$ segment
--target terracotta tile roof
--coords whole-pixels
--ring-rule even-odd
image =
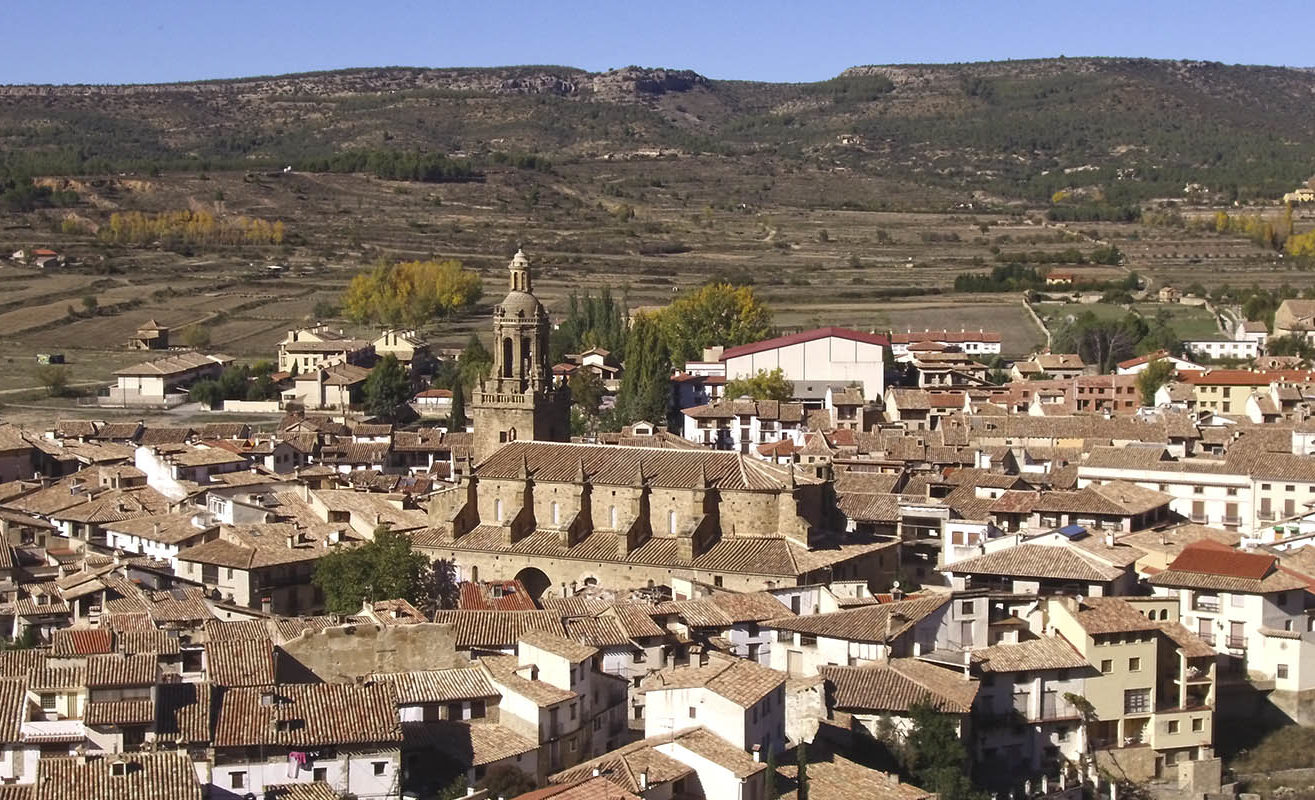
[[[608,616],[598,617],[579,617],[563,619],[568,638],[596,648],[619,647],[634,650],[636,646],[624,629],[617,618]]]
[[[729,627],[732,623],[730,616],[720,608],[709,600],[703,599],[695,599],[672,602],[663,606],[661,610],[669,610],[673,612],[688,626],[696,628],[722,628]]]
[[[1217,655],[1216,651],[1199,636],[1191,632],[1179,622],[1162,621],[1158,623],[1160,630],[1172,641],[1177,645],[1180,653],[1187,658],[1212,658]]]
[[[114,646],[115,652],[131,655],[145,653],[160,655],[177,655],[180,651],[180,643],[178,637],[165,630],[152,629],[148,630],[123,631],[114,633]]]
[[[490,648],[511,648],[527,631],[536,630],[560,636],[563,631],[561,619],[556,613],[545,611],[438,610],[434,622],[453,624],[456,647],[460,649],[483,647]]]
[[[837,755],[818,751],[825,750],[814,745],[809,748],[809,761],[807,772],[810,796],[820,798],[862,797],[866,800],[925,800],[935,795],[911,784],[901,782],[899,776],[873,769]],[[780,796],[780,800],[797,800],[796,780],[798,768],[792,757],[787,754],[780,759],[778,785],[786,789]]]
[[[668,743],[672,738],[667,735],[662,735],[624,745],[595,758],[549,776],[549,781],[555,784],[569,784],[592,776],[595,769],[599,770],[601,776],[624,790],[634,792],[640,791],[639,775],[646,772],[649,788],[671,783],[695,773],[691,767],[657,750],[657,746]]]
[[[151,798],[169,798],[173,800],[201,800],[202,792],[192,760],[186,753],[159,752],[105,755],[81,757],[43,757],[38,761],[36,778],[33,788],[33,800],[147,800]],[[123,768],[112,767],[117,763],[125,764]],[[123,774],[113,774],[119,769],[123,769]]]
[[[857,522],[896,522],[900,519],[899,495],[887,494],[847,493],[839,496],[839,507],[846,517]]]
[[[541,707],[547,707],[568,701],[578,696],[576,692],[562,689],[544,681],[530,678],[518,671],[521,667],[516,656],[482,656],[478,662],[485,668],[490,679],[502,694],[516,694]]]
[[[11,650],[9,651],[0,651],[0,677],[24,677],[34,670],[44,669],[47,657],[45,653],[37,650]]]
[[[213,711],[218,705],[215,701],[215,691],[211,683],[164,683],[157,686],[155,730],[157,739],[174,743],[208,745],[212,737]]]
[[[206,677],[216,685],[227,687],[271,686],[275,681],[273,642],[269,639],[236,639],[223,641],[209,641],[204,646]]]
[[[905,712],[921,700],[929,700],[942,712],[964,714],[969,713],[978,689],[977,682],[964,677],[960,670],[943,668],[914,659],[892,659],[882,664],[850,667],[821,666],[818,673],[828,682],[828,693],[836,709],[888,712]]]
[[[1102,583],[1113,581],[1123,574],[1124,569],[1107,564],[1073,546],[1065,545],[1046,545],[1025,543],[948,564],[946,569],[956,574],[979,574],[1012,577],[1035,578]]]
[[[456,721],[435,721],[431,722],[403,722],[402,726],[408,748],[431,749],[437,750],[460,765],[482,766],[537,750],[537,743],[501,724],[471,723]]]
[[[108,701],[104,700],[92,700],[87,702],[83,714],[84,724],[96,726],[146,725],[155,723],[156,718],[154,702],[151,698],[119,700]]]
[[[938,593],[905,600],[828,613],[778,619],[766,624],[770,627],[831,638],[868,642],[884,642],[887,636],[897,638],[910,629],[919,621],[941,608],[952,599],[950,593]]]
[[[397,702],[401,705],[447,702],[457,700],[496,697],[498,693],[489,680],[486,672],[477,667],[419,671],[403,673],[376,673],[370,677],[374,681],[391,683],[396,690]]]
[[[939,330],[935,331],[927,330],[921,332],[909,330],[905,332],[892,332],[890,339],[892,344],[906,344],[920,342],[938,342],[948,344],[961,344],[969,342],[997,343],[1001,341],[1000,333],[992,331],[953,331]]]
[[[132,655],[110,654],[90,656],[87,660],[87,687],[93,688],[131,687],[155,685],[158,674],[158,662],[155,654],[142,654]]]
[[[1057,636],[1044,636],[1014,644],[999,644],[972,652],[972,660],[982,672],[998,673],[1069,669],[1080,669],[1089,666],[1089,662],[1064,639]]]
[[[755,761],[749,753],[702,727],[699,727],[676,733],[673,738],[675,743],[708,760],[732,772],[736,778],[743,779],[766,768],[766,763]]]
[[[1246,552],[1197,544],[1185,548],[1173,562],[1169,564],[1169,569],[1178,571],[1258,581],[1276,571],[1278,567],[1278,559],[1272,555]]]
[[[1158,624],[1150,620],[1128,601],[1115,597],[1092,597],[1082,600],[1074,616],[1079,625],[1089,634],[1100,634],[1159,630]]]
[[[617,603],[611,610],[627,635],[633,638],[662,637],[667,635],[667,631],[655,622],[651,614],[652,607],[644,604],[632,603]]]
[[[520,795],[514,800],[572,800],[643,800],[643,796],[623,788],[609,778],[588,776],[584,778],[541,788]]]
[[[265,619],[257,619],[233,621],[224,621],[213,619],[204,622],[204,630],[209,642],[220,642],[247,639],[268,639],[272,638]]]
[[[51,667],[43,665],[30,671],[29,685],[32,690],[44,689],[69,689],[83,687],[86,683],[86,668],[81,666],[67,667]]]
[[[664,669],[653,673],[641,681],[641,688],[646,692],[674,689],[705,688],[744,708],[752,706],[768,694],[785,683],[786,674],[747,660],[734,658],[715,658],[705,666]]]
[[[544,609],[556,612],[563,617],[576,617],[593,616],[613,607],[614,601],[588,594],[579,594],[566,597],[560,597],[546,593],[541,599]]]
[[[266,784],[262,794],[263,800],[338,800],[341,796],[329,783],[321,781],[315,781],[307,783]]]
[[[220,354],[208,355],[197,352],[184,352],[163,358],[120,369],[113,373],[117,376],[165,376],[176,375],[204,367],[214,367],[232,362],[233,358]]]
[[[9,745],[22,741],[22,723],[26,719],[28,682],[25,677],[0,677],[0,744]]]
[[[567,638],[556,632],[550,633],[532,628],[527,630],[518,637],[518,651],[521,644],[527,645],[563,658],[573,663],[578,663],[593,658],[598,652],[596,648]]]
[[[789,471],[737,453],[725,451],[630,447],[546,442],[517,441],[500,448],[475,468],[478,477],[511,479],[520,477],[523,461],[536,480],[543,482],[574,482],[583,463],[585,473],[591,484],[632,486],[642,473],[644,482],[655,487],[691,488],[704,485],[721,490],[777,490],[785,488],[789,477]]]
[[[52,654],[59,657],[82,656],[97,654],[107,654],[114,651],[114,639],[112,631],[101,629],[69,629],[55,630],[52,634]]]
[[[213,742],[216,747],[280,746],[295,747],[338,746],[401,743],[402,735],[396,707],[396,693],[391,685],[384,683],[366,685],[325,683],[321,684],[286,684],[263,688],[253,687],[228,689],[222,695]]]
[[[788,607],[773,595],[764,591],[739,594],[728,592],[714,594],[708,599],[724,613],[733,623],[746,622],[759,622],[793,615]]]

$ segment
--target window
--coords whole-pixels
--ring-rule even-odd
[[[1167,722],[1167,734],[1175,734],[1179,733],[1179,729],[1180,725],[1178,720],[1171,720]]]
[[[459,702],[450,702],[447,707],[447,720],[460,720],[463,718],[462,709],[462,704]]]
[[[318,782],[325,782],[327,779],[327,768],[323,767],[315,767],[312,771],[312,780]]]
[[[1128,669],[1132,672],[1137,672],[1141,670],[1141,659],[1138,657],[1133,657],[1129,659]]]
[[[576,719],[577,714],[577,710],[576,706],[573,702],[569,707],[569,716],[571,720]]]
[[[974,614],[974,603],[971,601],[961,601],[960,614],[963,616],[970,616]]]
[[[372,762],[373,774],[376,776],[383,776],[386,771],[386,766],[387,762],[383,761]]]
[[[470,718],[475,719],[486,717],[486,708],[485,701],[481,700],[476,700],[471,702],[470,709]]]
[[[1150,689],[1129,689],[1124,691],[1124,698],[1125,714],[1135,714],[1148,713],[1150,709]]]
[[[1193,487],[1194,494],[1204,494],[1204,488],[1198,485]]]
[[[1261,489],[1265,491],[1267,491],[1271,489],[1271,484],[1267,483],[1262,483],[1261,485]]]
[[[241,789],[246,787],[246,771],[236,771],[231,773],[230,774],[230,788],[237,789]]]
[[[1109,659],[1101,660],[1101,665],[1100,669],[1102,673],[1107,674],[1111,673],[1113,670],[1113,661]]]
[[[1280,664],[1276,666],[1276,678],[1281,679],[1287,679],[1289,675],[1289,669],[1287,664]]]
[[[494,513],[495,521],[501,521],[503,514],[502,503],[501,499],[495,499],[494,508]]]
[[[688,717],[691,719],[696,719],[696,707],[690,706],[688,709]]]
[[[1191,730],[1194,732],[1203,732],[1203,725],[1204,719],[1199,717],[1197,718],[1192,718],[1191,723]]]
[[[632,658],[634,663],[639,664],[644,663],[645,659],[645,652],[642,650],[636,650],[633,654]]]
[[[57,699],[55,694],[41,694],[41,706],[43,710],[48,712],[56,710],[56,705]]]
[[[723,577],[719,575],[714,576],[714,586],[719,588],[723,586]]]

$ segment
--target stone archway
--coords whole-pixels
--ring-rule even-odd
[[[544,572],[536,567],[525,567],[515,574],[515,579],[521,582],[530,596],[537,601],[552,585],[551,579]]]

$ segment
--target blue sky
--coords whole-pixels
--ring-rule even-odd
[[[961,0],[814,2],[549,2],[361,0],[169,0],[0,0],[0,29],[8,32],[0,52],[0,83],[100,83],[153,82],[281,73],[360,66],[482,66],[516,64],[564,64],[599,70],[631,64],[690,68],[714,78],[802,81],[825,79],[855,64],[933,62],[1085,55],[1191,58],[1236,63],[1315,66],[1315,0],[1272,0],[1251,6],[1216,0],[1047,0]]]

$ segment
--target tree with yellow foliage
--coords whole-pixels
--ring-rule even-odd
[[[352,280],[342,296],[342,312],[349,319],[363,323],[403,324],[414,327],[468,309],[482,297],[482,282],[478,274],[465,268],[459,260],[413,261],[394,264],[379,264],[369,271],[358,273]]]

